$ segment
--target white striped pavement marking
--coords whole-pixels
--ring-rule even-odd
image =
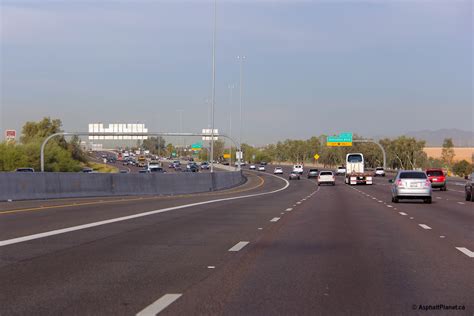
[[[183,295],[181,294],[165,294],[165,295],[135,315],[140,316],[153,316],[158,314],[175,301]]]
[[[296,202],[296,204],[301,204],[301,202]]]
[[[281,218],[279,217],[274,217],[274,218],[269,221],[271,222],[276,222]]]
[[[465,205],[465,203],[463,202],[456,202],[461,205]]]
[[[294,209],[290,208],[288,208],[284,211],[292,211]]]
[[[391,205],[387,205],[388,208],[393,208],[393,206]]]
[[[234,252],[236,252],[241,250],[243,248],[248,244],[250,243],[247,241],[241,241],[239,242],[227,251]]]
[[[474,258],[474,252],[464,247],[456,247],[456,249],[460,251],[466,255],[471,258]]]
[[[432,228],[425,224],[418,224],[419,226],[426,230],[428,230],[432,229]]]
[[[403,212],[399,212],[400,215],[407,216],[407,213]]]

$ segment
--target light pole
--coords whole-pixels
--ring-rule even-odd
[[[216,35],[217,21],[217,0],[214,0],[214,22],[213,37],[212,60],[212,101],[211,106],[212,104],[211,117],[211,154],[210,152],[211,157],[210,172],[213,173],[214,162],[213,157],[214,159],[214,127],[215,129],[214,120],[215,95],[215,72],[216,74],[215,67],[216,69],[215,62]]]
[[[177,132],[182,133],[183,126],[182,125],[182,117],[183,111],[182,109],[178,109],[176,110],[178,114],[179,127],[179,131]],[[183,144],[184,136],[181,140],[182,146]],[[184,148],[183,149],[184,151]]]
[[[237,56],[238,61],[239,59],[240,69],[240,81],[239,86],[240,94],[239,107],[240,117],[239,121],[240,125],[239,132],[239,143],[242,144],[242,125],[243,127],[242,120],[242,99],[243,83],[242,85],[243,79],[242,71],[243,69],[243,62],[246,58],[246,56],[242,56]],[[243,157],[240,158],[240,163]],[[242,155],[242,152],[239,154]]]
[[[231,138],[232,132],[232,120],[233,98],[233,94],[234,84],[232,84],[228,86],[230,90],[229,114],[229,135]],[[230,155],[229,164],[231,167],[232,163],[232,143],[230,143],[230,149],[229,153]]]

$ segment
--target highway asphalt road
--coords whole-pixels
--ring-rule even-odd
[[[432,205],[415,202],[391,203],[387,178],[377,178],[373,186],[346,186],[339,177],[336,186],[317,186],[314,180],[287,181],[267,173],[247,172],[248,180],[243,186],[226,191],[170,197],[140,197],[75,199],[0,203],[0,315],[153,315],[159,312],[166,315],[474,315],[474,203],[465,202],[461,186],[452,185],[447,192],[435,191]],[[456,306],[457,311],[441,309],[442,305]]]

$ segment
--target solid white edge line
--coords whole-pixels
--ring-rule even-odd
[[[267,176],[272,176],[285,182],[285,186],[279,189],[273,191],[253,194],[241,196],[225,198],[188,204],[140,213],[116,218],[81,225],[34,234],[0,241],[0,247],[42,238],[80,230],[113,223],[124,221],[156,214],[197,206],[233,200],[255,197],[272,194],[282,191],[288,188],[290,184],[287,180],[271,174]]]
[[[460,251],[466,255],[471,258],[474,258],[474,252],[464,247],[455,247],[456,249]]]
[[[154,316],[158,314],[175,301],[183,295],[181,294],[165,294],[159,299],[135,315],[138,316]]]
[[[227,251],[234,252],[235,252],[239,251],[247,245],[250,243],[247,241],[241,241],[239,242]]]
[[[276,222],[281,218],[279,217],[274,217],[274,218],[269,221],[271,222]]]
[[[424,229],[428,230],[432,229],[432,228],[425,224],[417,224]]]

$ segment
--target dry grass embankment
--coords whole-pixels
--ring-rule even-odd
[[[469,162],[472,162],[472,160],[474,152],[474,147],[456,147],[454,148],[455,154],[454,160],[457,161],[465,160]],[[425,149],[424,147],[424,151],[428,156],[429,157],[441,159],[442,147],[426,147]]]

